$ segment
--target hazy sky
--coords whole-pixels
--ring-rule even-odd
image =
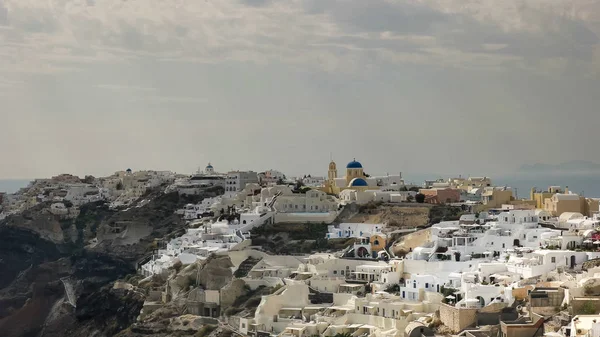
[[[2,138],[0,178],[31,178],[63,173],[105,175],[121,169],[168,169],[188,173],[210,161],[220,170],[277,168],[291,175],[306,173],[325,175],[331,151],[340,168],[354,157],[363,162],[367,173],[404,172],[431,172],[497,175],[510,172],[524,163],[564,161],[597,157],[600,121],[600,0],[188,0],[0,0],[0,134]]]

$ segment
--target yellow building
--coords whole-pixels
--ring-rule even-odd
[[[590,217],[597,213],[599,208],[599,203],[598,199],[585,198],[576,194],[570,194],[557,193],[546,199],[545,198],[544,209],[549,212],[554,216],[559,216],[564,213],[580,213],[586,216]]]
[[[547,191],[536,191],[535,187],[531,189],[530,196],[530,200],[533,200],[535,203],[535,207],[542,210],[545,206],[545,200],[552,197],[554,194],[563,192],[559,186],[550,186]],[[567,186],[564,193],[568,193],[568,188]]]
[[[509,188],[505,187],[486,187],[482,195],[482,201],[486,208],[499,208],[503,206],[501,205],[508,204],[514,200],[513,194],[513,190]]]
[[[361,163],[355,160],[354,160],[346,165],[345,187],[339,187],[335,181],[338,180],[336,163],[333,161],[330,162],[328,172],[328,178],[321,190],[326,193],[339,195],[340,192],[347,189],[362,191],[369,189],[369,186],[365,178],[364,170]]]
[[[490,187],[492,183],[490,177],[474,177],[464,178],[460,177],[458,178],[452,178],[448,180],[449,187],[464,190],[468,192],[472,190],[472,189]]]
[[[371,251],[379,253],[377,252],[384,250],[387,244],[387,236],[384,234],[375,234],[370,237]]]
[[[561,214],[566,212],[581,213],[582,203],[579,196],[575,194],[568,194],[556,193],[549,198],[545,199],[544,205],[544,209],[549,212],[554,216],[560,216]]]

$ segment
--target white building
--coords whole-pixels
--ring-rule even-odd
[[[346,189],[340,192],[339,196],[342,203],[347,204],[351,203],[364,204],[371,202],[399,203],[413,200],[417,193],[413,191],[404,191],[394,190],[394,186],[388,186],[378,190],[368,190],[362,191],[350,189]]]
[[[271,169],[266,171],[265,171],[258,174],[258,178],[260,183],[266,185],[276,185],[279,181],[283,181],[287,180],[285,174],[281,172],[276,170]]]
[[[325,181],[325,177],[313,177],[309,175],[309,176],[302,178],[302,182],[305,186],[312,187],[318,187],[323,186],[323,185]]]
[[[538,217],[533,210],[511,210],[511,211],[499,213],[497,221],[492,221],[481,224],[477,223],[443,222],[432,226],[431,232],[432,236],[431,243],[425,246],[415,248],[409,258],[420,259],[439,260],[445,257],[451,259],[458,258],[463,261],[470,260],[473,256],[490,257],[497,256],[503,251],[517,247],[528,247],[534,249],[541,247],[546,242],[545,237],[554,233],[560,234],[560,231],[548,229],[538,225]]]
[[[368,186],[378,189],[382,187],[395,186],[404,186],[404,181],[401,173],[397,175],[376,176],[362,177],[367,182]],[[335,178],[336,187],[343,188],[347,187],[347,182],[345,176],[340,178]]]
[[[197,228],[188,228],[185,234],[168,242],[165,249],[161,249],[150,261],[142,265],[140,272],[146,276],[161,274],[165,272],[179,260],[184,266],[193,263],[197,261],[206,259],[212,254],[230,251],[230,250],[244,242],[247,238],[233,227],[225,223],[214,223],[210,224],[204,224]]]
[[[539,250],[533,252],[531,255],[520,258],[513,255],[508,259],[507,266],[508,271],[522,275],[525,278],[529,278],[544,275],[559,268],[572,269],[588,260],[588,253],[584,252],[580,252],[560,250]]]
[[[241,191],[245,188],[247,184],[259,183],[258,174],[253,171],[232,171],[227,173],[225,185],[225,192],[237,192]]]
[[[99,194],[99,189],[93,185],[85,184],[71,184],[67,186],[67,194],[63,199],[70,202],[76,206],[80,206],[86,203],[102,200]]]
[[[326,239],[343,238],[354,238],[369,237],[375,234],[381,234],[385,224],[352,223],[342,223],[336,226],[332,225],[328,225],[328,232],[326,235]]]
[[[405,280],[405,285],[402,287],[400,287],[400,297],[406,300],[413,301],[422,301],[424,296],[424,292],[439,292],[441,287],[445,284],[443,281],[432,275],[422,275],[416,274]]]
[[[289,186],[278,185],[269,187],[262,188],[259,193],[254,193],[247,196],[244,205],[249,211],[240,215],[243,217],[242,222],[251,220],[255,221],[260,218],[265,217],[266,213],[271,213],[275,222],[294,223],[302,222],[305,223],[331,223],[337,216],[339,212],[339,208],[336,199],[319,190],[309,190],[304,193],[294,193]]]

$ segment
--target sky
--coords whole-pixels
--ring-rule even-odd
[[[2,138],[0,178],[37,178],[63,173],[106,175],[122,169],[167,169],[187,174],[211,162],[217,170],[246,169],[278,169],[290,175],[302,174],[325,175],[330,156],[341,166],[355,158],[363,163],[366,173],[428,172],[495,176],[512,172],[523,164],[550,163],[592,159],[597,155],[600,96],[600,0],[215,0],[0,0],[0,134]]]

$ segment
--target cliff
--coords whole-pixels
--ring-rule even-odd
[[[185,223],[174,214],[175,210],[191,202],[197,202],[206,197],[212,197],[223,193],[222,188],[212,188],[201,195],[186,197],[173,193],[165,194],[158,190],[152,191],[140,199],[147,201],[135,204],[126,210],[110,210],[105,203],[100,202],[84,205],[76,218],[67,218],[50,214],[48,204],[41,204],[19,215],[11,216],[0,222],[0,329],[3,337],[38,336],[42,337],[75,336],[112,336],[127,328],[135,321],[145,299],[144,293],[131,289],[112,289],[113,281],[136,273],[136,263],[155,249],[155,239],[166,239],[184,230]]]

